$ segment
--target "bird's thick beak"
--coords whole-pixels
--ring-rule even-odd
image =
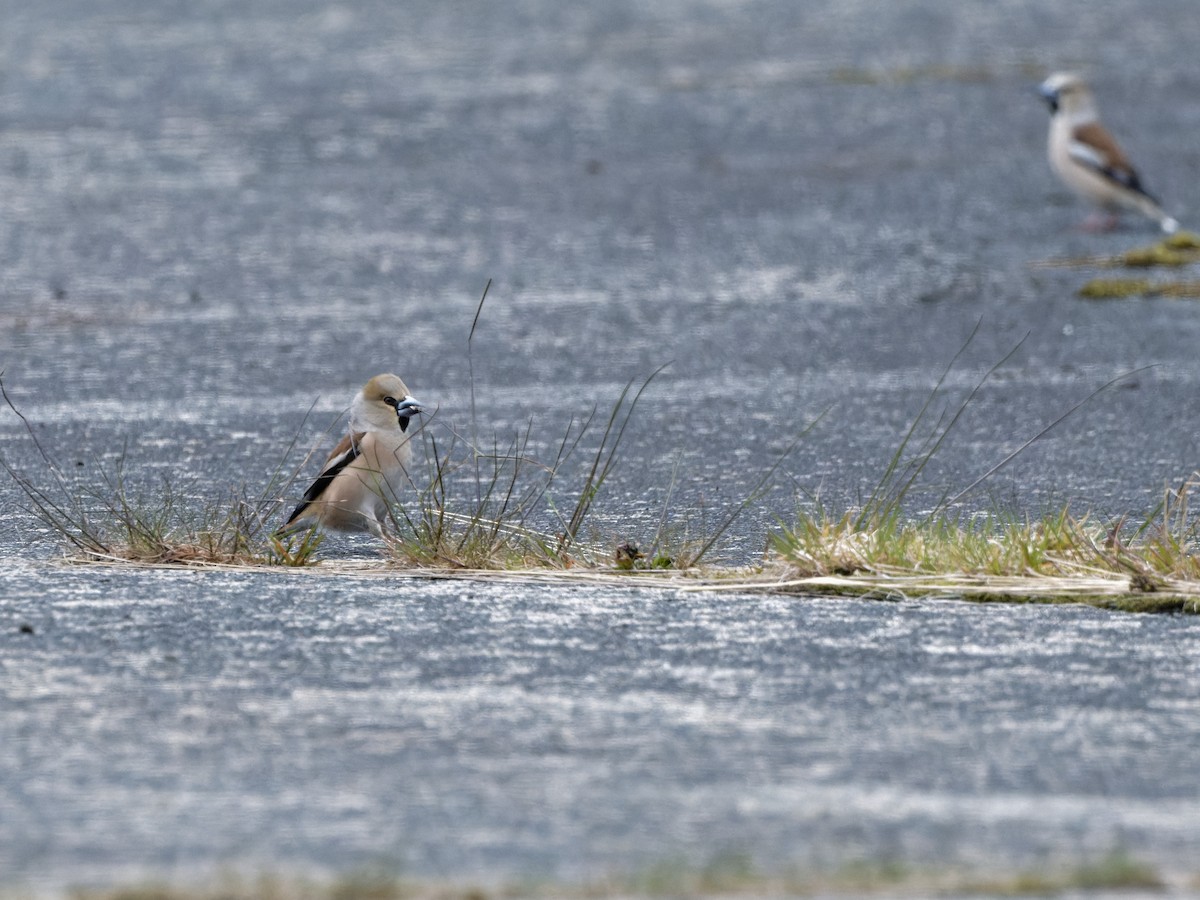
[[[1059,100],[1059,96],[1057,91],[1044,84],[1038,87],[1038,93],[1050,108],[1051,113],[1056,113],[1058,110]]]
[[[411,417],[423,412],[423,408],[418,400],[410,396],[405,396],[402,400],[397,403],[395,407],[399,426],[402,432],[407,430]]]

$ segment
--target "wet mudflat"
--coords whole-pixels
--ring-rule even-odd
[[[1200,204],[1191,4],[1062,3],[1005,2],[970,11],[931,2],[555,4],[141,3],[0,3],[0,363],[6,386],[48,449],[84,484],[124,452],[131,478],[152,494],[163,475],[199,496],[231,481],[262,482],[296,432],[312,446],[366,376],[394,368],[438,414],[432,429],[508,436],[532,422],[532,451],[555,447],[570,419],[613,402],[624,384],[670,362],[645,396],[601,505],[602,536],[646,541],[679,463],[672,504],[710,514],[739,499],[809,421],[826,415],[789,457],[777,488],[732,530],[723,552],[737,562],[761,553],[764,529],[807,494],[844,506],[870,490],[944,366],[976,334],[945,384],[951,409],[1010,349],[1021,346],[981,389],[927,473],[932,494],[964,485],[1104,382],[1136,370],[1005,468],[975,500],[1038,513],[1070,499],[1107,514],[1147,512],[1161,489],[1195,469],[1200,307],[1167,299],[1090,304],[1073,296],[1085,274],[1031,262],[1116,252],[1156,237],[1148,227],[1092,236],[1044,163],[1045,114],[1031,88],[1049,68],[1084,68],[1146,181],[1187,228]],[[191,875],[224,865],[333,872],[378,861],[424,877],[582,876],[744,851],[765,868],[887,858],[992,868],[1085,858],[1123,846],[1167,872],[1190,869],[1200,785],[1186,752],[1196,743],[1196,626],[1191,619],[1124,616],[1078,609],[709,597],[661,592],[280,575],[65,568],[8,481],[0,485],[0,744],[0,887]],[[30,474],[40,465],[19,420],[0,412],[0,454]],[[494,281],[468,361],[466,338],[481,289]],[[470,422],[471,371],[480,411]]]
[[[981,607],[953,602],[901,603],[682,595],[667,591],[573,588],[529,590],[505,585],[321,576],[61,570],[21,565],[2,576],[9,625],[2,634],[7,784],[2,864],[11,881],[37,884],[148,873],[185,878],[206,866],[307,872],[382,865],[434,878],[551,876],[578,879],[733,853],[749,854],[762,866],[828,867],[844,861],[899,860],[983,870],[1091,858],[1124,847],[1170,871],[1190,860],[1200,808],[1188,759],[1200,704],[1195,692],[1200,620],[1113,614],[1077,607]]]

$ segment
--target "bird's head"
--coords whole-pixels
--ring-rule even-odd
[[[396,423],[403,432],[407,430],[411,417],[424,411],[422,405],[409,394],[408,388],[398,376],[389,373],[377,375],[369,380],[356,398],[352,412],[352,429],[357,430],[391,430]]]
[[[1092,104],[1091,93],[1085,81],[1077,74],[1064,72],[1051,75],[1038,87],[1039,93],[1049,107],[1052,115],[1058,113],[1060,109],[1069,113],[1089,109]]]

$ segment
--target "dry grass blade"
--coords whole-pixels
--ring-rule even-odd
[[[944,502],[943,507],[953,506],[1015,459],[1023,452],[1095,398],[1124,380],[1155,367],[1147,366],[1117,376],[1097,388],[1037,432],[1031,437],[968,485]]]
[[[30,479],[18,472],[0,456],[0,464],[19,487],[29,504],[28,510],[54,532],[58,534],[77,550],[83,553],[108,554],[109,550],[102,540],[79,493],[72,489],[60,468],[49,455],[40,442],[31,424],[10,397],[3,379],[4,372],[0,371],[0,394],[10,410],[17,416],[50,475],[53,482],[53,492],[39,487]]]
[[[467,352],[470,398],[470,412],[472,428],[472,443],[477,445],[479,436],[476,409],[475,381],[473,367],[473,341],[488,293],[492,284],[493,279],[489,278],[483,290],[468,333],[467,346]],[[478,496],[477,503],[481,500]]]
[[[679,562],[679,568],[691,568],[700,564],[716,543],[751,505],[761,499],[767,493],[779,469],[803,439],[810,433],[829,411],[828,407],[809,423],[758,480],[741,503],[734,507],[697,549]]]
[[[569,518],[564,524],[562,543],[564,550],[576,543],[579,530],[592,507],[595,498],[611,471],[627,427],[639,401],[652,381],[667,367],[665,363],[651,373],[636,392],[626,408],[625,403],[634,382],[628,383],[611,410],[607,423],[587,474]]]

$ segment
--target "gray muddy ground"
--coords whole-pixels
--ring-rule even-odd
[[[786,462],[775,492],[738,523],[722,551],[735,562],[760,552],[764,530],[806,493],[843,507],[871,488],[941,371],[978,329],[946,383],[950,409],[1016,346],[979,392],[927,474],[931,493],[964,485],[1105,382],[1129,373],[999,473],[971,502],[1037,513],[1069,500],[1102,514],[1141,513],[1196,466],[1197,306],[1168,300],[1086,303],[1073,294],[1090,271],[1032,266],[1045,259],[1116,252],[1155,238],[1148,224],[1096,236],[1075,228],[1085,213],[1054,181],[1044,161],[1046,114],[1032,88],[1048,70],[1079,67],[1093,79],[1106,117],[1169,210],[1188,227],[1200,205],[1199,19],[1190,2],[712,2],[166,3],[0,2],[0,365],[7,390],[50,450],[85,483],[124,452],[134,482],[190,478],[189,490],[264,480],[295,432],[311,447],[367,375],[394,369],[439,413],[430,430],[532,431],[535,452],[553,446],[571,418],[611,404],[626,383],[670,362],[645,395],[600,513],[603,533],[645,540],[679,462],[675,506],[713,514],[737,501],[810,421],[829,410]],[[0,885],[48,889],[146,876],[187,877],[223,866],[331,873],[379,860],[424,878],[573,878],[745,851],[765,870],[883,858],[993,870],[1078,861],[1124,847],[1166,872],[1197,870],[1197,628],[1190,619],[1115,616],[1097,611],[738,598],[369,578],[67,569],[6,482],[0,537]],[[0,454],[36,478],[40,463],[18,419],[0,411]],[[494,281],[468,360],[466,334],[487,279]],[[470,422],[471,372],[480,414]]]

